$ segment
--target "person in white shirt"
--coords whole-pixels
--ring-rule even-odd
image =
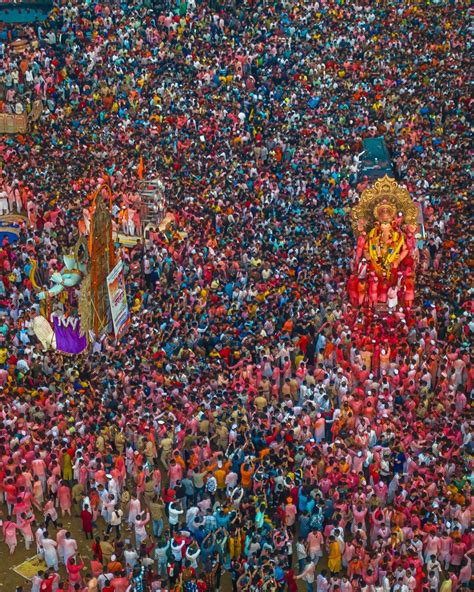
[[[295,579],[299,580],[300,579],[304,581],[306,585],[308,592],[312,592],[314,588],[315,574],[316,564],[311,560],[305,567],[301,574],[297,575]]]
[[[186,515],[186,525],[188,529],[192,529],[195,519],[199,514],[200,512],[199,508],[196,506],[192,506],[187,510]]]
[[[326,569],[322,569],[320,574],[317,576],[316,581],[316,588],[317,592],[328,592],[330,586],[329,582],[327,578],[327,573]]]
[[[238,510],[242,499],[244,494],[244,491],[242,487],[236,486],[232,491],[230,496],[231,498],[232,503],[232,507],[234,510]]]
[[[37,554],[43,557],[44,551],[42,547],[42,541],[44,537],[45,529],[39,526],[35,532],[35,537],[37,548]]]
[[[439,577],[436,571],[432,570],[428,572],[428,583],[430,592],[438,592],[439,588]]]
[[[197,561],[200,554],[200,549],[196,542],[194,542],[186,548],[186,558],[190,563],[192,568],[197,569],[198,569],[198,565]]]
[[[99,575],[97,579],[98,579],[98,586],[100,591],[102,591],[105,586],[109,585],[110,581],[114,578],[114,574],[110,572],[104,574],[104,573]]]
[[[0,194],[0,215],[7,214],[9,213],[8,195],[6,191],[1,191]]]
[[[77,553],[78,547],[76,540],[72,538],[70,532],[66,532],[65,537],[63,542],[64,556],[64,564],[67,565],[68,559],[73,556]]]
[[[408,569],[407,572],[406,576],[405,581],[410,592],[414,592],[417,586],[416,578],[415,578],[414,574],[411,569]]]
[[[120,527],[122,522],[123,516],[123,512],[118,505],[116,505],[112,511],[111,510],[109,523],[106,530],[107,534],[114,528],[115,528],[116,533],[118,539],[120,536]]]
[[[171,551],[173,555],[175,561],[180,562],[182,561],[182,550],[183,548],[186,544],[185,540],[183,540],[179,543],[173,539],[171,542]]]
[[[59,560],[56,548],[57,548],[57,544],[54,540],[49,538],[47,532],[45,532],[41,544],[44,554],[44,559],[47,567],[51,567],[57,572],[59,568]]]
[[[393,592],[409,592],[409,590],[407,586],[404,582],[404,578],[403,577],[399,577],[393,587]]]
[[[108,480],[107,486],[109,493],[113,495],[117,501],[120,497],[120,487],[116,480],[113,477]]]
[[[299,570],[301,572],[303,571],[305,566],[306,560],[308,555],[306,545],[303,537],[300,537],[296,545],[296,552]]]
[[[406,570],[402,567],[400,566],[395,570],[394,577],[395,582],[396,582],[400,579],[404,580],[406,576]]]
[[[163,538],[158,544],[154,552],[154,557],[157,562],[157,572],[159,576],[166,576],[167,556],[167,552],[171,545],[169,541],[165,541]]]
[[[139,514],[136,516],[134,524],[135,528],[136,548],[139,549],[141,544],[147,537],[146,526],[150,519],[150,515],[148,512],[145,519],[142,519],[142,516]]]
[[[169,505],[169,521],[170,531],[172,535],[173,533],[179,523],[180,516],[184,513],[179,502],[171,502]]]
[[[341,592],[352,592],[352,585],[347,576],[343,576],[340,583],[340,588]]]
[[[442,568],[440,563],[436,558],[436,556],[432,554],[428,560],[426,564],[426,569],[428,573],[432,571],[434,571],[438,577],[441,575]]]
[[[39,571],[32,579],[32,585],[31,592],[40,592],[40,587],[43,580],[44,571]]]
[[[129,576],[132,573],[138,559],[138,555],[137,551],[133,548],[132,544],[128,544],[127,548],[124,552],[125,564],[125,568]]]
[[[234,488],[236,487],[238,479],[238,475],[235,472],[231,471],[226,475],[225,480],[226,490],[227,496],[230,496]]]

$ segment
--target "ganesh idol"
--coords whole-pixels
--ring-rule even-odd
[[[373,308],[378,304],[386,305],[389,290],[392,302],[396,296],[400,300],[404,291],[404,278],[409,278],[412,283],[417,260],[416,243],[413,239],[414,230],[417,226],[418,209],[406,189],[398,185],[394,179],[386,176],[376,181],[373,186],[363,191],[359,202],[352,210],[352,222],[357,241],[354,252],[353,268],[348,287],[351,302],[356,302],[353,293],[359,280],[365,284],[368,277],[367,295],[363,300],[362,304]]]
[[[404,232],[397,225],[396,215],[397,213],[394,205],[387,201],[383,201],[374,208],[375,224],[368,234],[364,246],[363,253],[371,268],[380,280],[384,280],[391,284],[396,280],[397,271],[399,266],[408,254],[408,249]]]

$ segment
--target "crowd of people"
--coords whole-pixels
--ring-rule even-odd
[[[84,592],[169,591],[454,592],[472,587],[472,429],[469,419],[474,373],[469,347],[474,327],[469,229],[470,165],[469,21],[473,10],[466,1],[325,0],[130,2],[58,1],[47,21],[19,30],[29,44],[21,54],[3,43],[1,111],[15,114],[41,98],[44,112],[26,134],[0,138],[1,211],[26,216],[18,241],[0,248],[0,486],[3,538],[0,552],[13,563],[21,545],[41,556],[46,565],[23,590]],[[115,223],[135,214],[140,161],[146,176],[162,178],[175,225],[165,233],[122,252],[132,319],[125,336],[97,335],[84,355],[73,357],[42,349],[31,323],[41,309],[30,277],[33,261],[46,279],[63,267],[62,255],[74,245],[98,184],[111,183]],[[369,182],[354,163],[364,138],[384,136],[399,180],[423,209],[426,238],[420,242],[414,304],[377,314],[350,301],[345,287],[355,261],[350,211]],[[71,313],[77,304],[78,289],[69,289],[52,302],[52,308]]]

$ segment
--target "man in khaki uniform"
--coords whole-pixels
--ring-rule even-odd
[[[228,436],[229,434],[227,426],[223,423],[217,426],[216,431],[216,441],[217,445],[220,450],[224,450],[227,448],[229,440]]]
[[[80,515],[82,501],[84,496],[84,485],[81,483],[75,483],[72,488],[71,493],[74,503],[77,508],[78,514],[75,515],[78,516]]]
[[[298,393],[299,387],[297,379],[293,376],[290,380],[289,382],[290,390],[290,394],[293,401],[296,402],[298,399]]]
[[[152,522],[152,526],[153,536],[157,538],[161,536],[163,530],[165,509],[165,505],[163,501],[156,494],[150,501],[146,500],[149,509]]]
[[[105,440],[103,435],[101,434],[99,434],[96,439],[96,447],[99,452],[103,453],[105,449]]]
[[[283,398],[290,396],[291,398],[291,392],[290,379],[286,377],[285,381],[282,386],[281,391]]]
[[[145,438],[146,441],[144,449],[144,453],[148,463],[151,466],[153,466],[155,458],[156,458],[156,452],[155,445],[153,441],[148,439],[147,441]]]
[[[204,413],[202,413],[200,418],[199,425],[199,429],[200,433],[209,436],[209,430],[210,426],[208,418],[206,417]]]
[[[144,487],[144,496],[145,502],[148,506],[155,495],[154,483],[152,479],[150,477],[146,477]]]
[[[192,434],[192,430],[188,428],[186,431],[186,435],[183,440],[183,452],[184,450],[186,460],[188,459],[190,454],[191,454],[193,445],[194,445],[197,440],[196,436]]]
[[[168,433],[161,441],[160,447],[161,451],[160,459],[165,468],[168,469],[169,467],[169,458],[170,460],[173,445],[173,441],[171,437],[170,438]]]
[[[124,436],[123,432],[119,431],[115,435],[114,441],[117,452],[121,455],[123,454],[125,448],[126,440],[125,436]]]
[[[108,535],[104,535],[104,540],[100,542],[100,547],[103,557],[103,561],[104,565],[107,565],[111,560],[111,558],[115,551],[114,546],[110,543]]]
[[[270,380],[266,377],[264,377],[261,382],[259,387],[261,390],[264,397],[268,400],[270,399],[271,384]]]

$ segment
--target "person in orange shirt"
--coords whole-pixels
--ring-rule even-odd
[[[341,473],[345,474],[349,472],[350,466],[348,462],[344,459],[340,461],[339,468],[341,472]]]
[[[122,571],[123,567],[121,563],[117,560],[116,555],[112,555],[110,560],[107,565],[107,571],[111,573],[115,574]]]
[[[145,479],[145,472],[143,469],[143,467],[139,467],[137,474],[136,481],[136,487],[138,496],[144,493]]]
[[[214,475],[216,479],[217,483],[217,496],[222,500],[225,496],[225,489],[226,485],[225,483],[225,479],[227,475],[227,472],[223,466],[218,466],[218,468],[214,471]]]
[[[173,453],[173,458],[176,462],[178,464],[182,467],[183,471],[186,471],[186,464],[184,458],[183,458],[178,450],[175,450]]]
[[[333,342],[329,339],[328,338],[324,351],[324,360],[328,363],[332,364],[334,360],[333,359],[335,347]]]
[[[245,462],[242,466],[240,470],[241,474],[241,481],[243,489],[250,489],[252,484],[252,479],[255,469],[254,463],[249,463]]]

